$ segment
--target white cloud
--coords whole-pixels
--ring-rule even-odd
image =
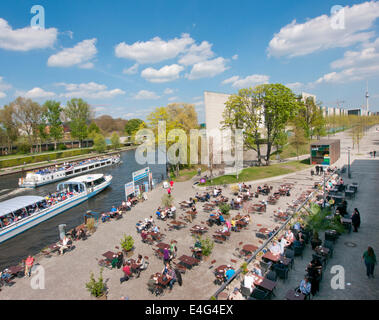
[[[191,103],[193,104],[197,107],[205,106],[204,105],[204,101],[199,101]]]
[[[240,78],[239,76],[234,76],[223,81],[222,84],[226,84],[231,83],[233,88],[244,88],[255,87],[256,85],[268,83],[269,79],[269,76],[265,75],[253,74],[255,75],[251,75],[244,78]]]
[[[190,73],[187,77],[188,79],[193,80],[201,78],[208,78],[213,77],[223,72],[229,68],[225,65],[227,61],[227,60],[221,57],[218,57],[218,58],[201,62],[196,63],[192,68],[191,72]]]
[[[135,115],[135,113],[128,113],[123,115],[125,116],[123,117],[128,118],[133,118]]]
[[[174,92],[174,90],[170,88],[166,88],[164,91],[164,94],[169,95],[169,94],[173,94]]]
[[[34,88],[26,92],[17,91],[16,94],[16,96],[22,96],[26,98],[34,99],[45,98],[50,98],[55,96],[56,95],[54,92],[50,92],[46,91],[41,88],[37,87]]]
[[[290,88],[292,90],[297,90],[304,87],[304,84],[300,82],[293,82],[295,83],[290,83],[286,84],[286,87]]]
[[[146,90],[140,90],[136,95],[135,93],[134,99],[139,100],[153,100],[161,98],[154,92]]]
[[[232,60],[237,60],[239,56],[237,55],[239,54],[236,54],[232,56]]]
[[[194,43],[194,41],[189,34],[183,33],[180,38],[176,38],[166,41],[162,40],[161,38],[157,37],[145,42],[138,41],[133,44],[129,45],[124,42],[118,44],[115,48],[115,55],[120,58],[124,58],[134,60],[141,64],[150,63],[155,63],[174,58],[186,50],[188,46]]]
[[[268,55],[278,57],[285,56],[290,57],[303,56],[315,52],[325,50],[332,48],[347,47],[357,43],[364,42],[368,40],[374,36],[374,32],[366,31],[373,27],[375,21],[379,16],[379,2],[375,1],[370,1],[348,7],[344,7],[344,13],[345,29],[339,29],[335,27],[336,23],[335,17],[326,15],[322,15],[316,18],[310,19],[304,23],[297,23],[296,20],[282,28],[273,38],[269,44],[268,51]]]
[[[178,63],[179,63],[186,66],[193,65],[199,62],[201,62],[209,59],[213,57],[215,53],[211,51],[212,44],[206,41],[204,41],[199,45],[193,44],[186,53],[186,54],[179,59]]]
[[[57,38],[58,30],[54,28],[40,29],[29,27],[22,28],[18,29],[14,29],[10,26],[6,20],[0,18],[0,48],[8,50],[17,51],[27,51],[35,49],[39,49],[48,48],[53,46]]]
[[[0,91],[0,99],[5,98],[7,96],[6,93]]]
[[[179,99],[179,97],[175,96],[171,97],[170,98],[169,96],[168,101],[176,101],[174,100],[178,101]]]
[[[107,90],[107,85],[100,84],[93,82],[83,83],[78,84],[68,83],[58,83],[55,85],[65,87],[66,92],[61,94],[60,97],[72,98],[76,97],[77,98],[102,99],[108,98],[112,98],[116,96],[125,94],[125,91],[118,88],[110,90]]]
[[[8,89],[12,88],[12,86],[8,84],[3,81],[3,77],[0,76],[0,90],[3,91],[10,90]]]
[[[332,69],[341,69],[341,70],[328,73],[319,78],[314,84],[327,83],[343,83],[355,81],[360,81],[373,76],[377,76],[379,69],[379,37],[375,41],[366,43],[362,45],[360,50],[356,51],[346,51],[343,58],[334,61],[330,64]]]
[[[179,78],[179,73],[185,69],[182,66],[175,64],[172,65],[167,65],[158,70],[150,67],[145,69],[141,72],[141,76],[147,80],[148,81],[156,83],[160,83],[173,81]]]
[[[94,58],[97,52],[96,45],[96,38],[81,41],[72,48],[66,48],[56,54],[50,56],[48,60],[47,65],[51,67],[68,67],[72,66],[77,65],[82,68],[93,68],[93,63],[88,61]]]
[[[138,68],[139,64],[137,63],[134,64],[134,65],[129,68],[123,70],[123,74],[130,74],[128,75],[136,74],[138,72]]]

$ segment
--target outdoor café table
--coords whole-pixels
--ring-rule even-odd
[[[9,273],[13,276],[17,276],[20,273],[24,271],[24,270],[23,266],[19,265],[15,266],[12,266],[8,268],[7,269]]]
[[[187,268],[191,268],[195,265],[199,263],[199,260],[192,257],[186,255],[182,255],[182,256],[178,258]]]
[[[159,243],[156,245],[158,249],[159,248],[160,250],[164,250],[165,248],[169,250],[170,249],[170,245],[162,242],[160,243]]]
[[[151,231],[152,232],[148,232],[147,235],[149,235],[155,240],[159,240],[161,235],[159,232],[155,232]]]
[[[170,280],[168,279],[164,280],[163,277],[164,276],[160,273],[156,273],[152,275],[151,278],[152,279],[156,281],[156,283],[164,287],[166,287],[168,284]]]
[[[352,198],[356,197],[355,196],[355,192],[351,190],[346,190],[345,193],[345,197]]]
[[[305,300],[306,296],[302,293],[297,293],[296,290],[292,289],[288,291],[286,295],[286,300]]]
[[[328,256],[330,251],[329,249],[325,247],[320,246],[315,248],[315,252],[320,255],[323,256],[327,257]]]
[[[215,234],[219,235],[225,238],[226,239],[231,236],[230,232],[223,232],[219,230],[215,232]]]
[[[108,251],[104,253],[103,256],[106,257],[107,260],[112,261],[116,256],[116,254],[115,253],[111,251]]]
[[[254,285],[258,286],[271,292],[275,289],[277,283],[268,279],[262,277],[257,275],[252,275],[252,276],[254,279]]]
[[[274,263],[276,263],[280,261],[285,265],[289,265],[291,261],[291,260],[280,255],[275,255],[269,251],[267,251],[262,257],[262,259],[270,261]]]
[[[139,266],[134,259],[129,259],[128,261],[130,264],[130,266],[133,272],[136,272],[139,268]]]
[[[247,244],[243,246],[242,250],[246,252],[251,253],[255,252],[258,248],[257,246],[249,244]]]
[[[347,228],[349,232],[351,231],[352,221],[352,219],[348,218],[343,218],[342,216],[341,221],[341,223]]]
[[[257,231],[260,233],[265,234],[263,235],[268,236],[270,232],[270,230],[266,228],[261,228]]]
[[[227,265],[221,265],[215,269],[215,273],[218,275],[224,275],[226,268],[227,270]]]
[[[208,231],[208,228],[199,226],[200,225],[196,225],[191,228],[191,232],[196,233],[202,234]]]

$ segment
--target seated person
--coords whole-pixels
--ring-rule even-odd
[[[289,242],[293,242],[294,240],[294,235],[291,230],[287,230],[285,236],[285,237]]]
[[[230,265],[228,265],[226,270],[225,271],[225,276],[226,280],[228,280],[235,274],[235,270],[233,269],[232,268]]]
[[[129,279],[131,275],[131,271],[129,262],[125,262],[124,265],[123,270],[122,268],[124,275],[121,279],[120,277],[120,284],[124,282],[125,281],[129,280]]]
[[[229,231],[227,226],[225,225],[224,225],[222,230],[220,231],[223,233],[227,233]]]
[[[153,229],[153,232],[158,233],[160,232],[159,228],[156,224]]]
[[[141,235],[142,241],[148,240],[147,239],[147,235],[148,237],[147,233],[143,230],[141,231]]]
[[[205,196],[206,201],[209,201],[210,197],[210,194],[207,192]]]
[[[282,250],[281,246],[280,245],[277,241],[274,241],[272,245],[271,245],[269,249],[271,253],[275,255],[279,255],[283,253]]]
[[[255,263],[253,266],[252,272],[257,275],[262,277],[263,275],[262,276],[262,271],[258,263]]]
[[[9,273],[8,269],[5,269],[1,274],[0,272],[1,281],[6,282],[4,283],[8,284],[11,278],[11,274]]]
[[[80,240],[80,239],[82,240],[86,240],[87,238],[86,232],[82,229],[84,228],[80,228],[78,232],[78,236],[77,239]]]
[[[144,259],[141,254],[139,254],[137,259],[136,262],[137,266],[138,264],[138,269],[141,271],[146,269],[147,267],[146,263]]]
[[[70,248],[69,241],[68,237],[64,236],[64,238],[62,240],[62,244],[60,246],[59,251],[60,255],[63,255],[65,249],[69,249]]]
[[[169,284],[169,290],[171,291],[173,287],[173,286],[177,279],[176,278],[176,273],[174,269],[173,268],[169,268],[167,275],[168,280],[170,280],[168,286]]]
[[[231,223],[231,230],[233,231],[237,231],[236,222],[235,218],[232,218]]]
[[[251,294],[252,292],[255,287],[254,283],[254,279],[253,274],[249,272],[250,273],[247,273],[244,277],[244,281],[243,286],[249,289]]]
[[[223,216],[222,215],[221,213],[218,218],[218,219],[220,223],[221,224],[225,223],[225,220]]]
[[[235,288],[234,288],[233,292],[229,294],[228,298],[226,299],[231,300],[245,300],[245,299],[237,287]]]
[[[305,276],[304,280],[302,280],[299,287],[299,291],[305,295],[307,296],[308,295],[311,293],[311,283],[310,283],[308,278],[306,277]]]
[[[103,223],[110,220],[110,216],[103,212],[101,215],[101,219]]]
[[[132,204],[129,199],[126,203],[126,209],[127,211],[131,210]]]
[[[156,212],[157,218],[160,219],[161,219],[161,208],[159,207]]]

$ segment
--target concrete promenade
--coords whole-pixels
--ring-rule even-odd
[[[261,240],[255,237],[255,232],[260,226],[272,228],[279,225],[273,218],[273,210],[285,209],[290,201],[297,198],[303,191],[310,188],[320,177],[311,178],[308,170],[282,177],[270,178],[268,184],[274,186],[274,191],[281,184],[288,182],[294,183],[295,188],[291,193],[291,197],[281,197],[277,205],[268,207],[267,212],[261,215],[252,214],[249,228],[238,233],[233,233],[225,244],[216,244],[213,252],[209,259],[183,275],[183,286],[175,285],[173,290],[158,298],[150,294],[147,289],[147,283],[152,273],[162,271],[163,263],[154,256],[152,247],[141,242],[140,237],[135,228],[137,222],[151,215],[155,218],[154,212],[161,203],[161,197],[165,192],[162,188],[158,188],[149,193],[149,200],[136,206],[120,220],[99,224],[98,230],[86,241],[75,242],[76,249],[61,256],[44,257],[38,262],[45,270],[45,289],[32,289],[29,278],[16,279],[12,287],[3,287],[0,296],[0,300],[26,299],[30,300],[37,299],[92,299],[85,287],[91,271],[98,275],[100,268],[97,262],[107,250],[116,251],[123,234],[132,235],[135,240],[134,259],[138,253],[149,257],[149,268],[141,273],[141,277],[120,284],[119,279],[122,275],[122,271],[104,269],[103,275],[109,289],[108,299],[118,299],[122,296],[127,296],[131,299],[208,299],[219,288],[214,283],[213,268],[223,264],[231,264],[237,269],[243,262],[232,254],[241,242],[260,246]],[[366,279],[364,265],[361,261],[361,255],[368,245],[372,245],[378,256],[379,246],[377,233],[379,229],[376,205],[378,201],[376,197],[379,174],[379,160],[370,159],[367,154],[379,144],[379,134],[373,127],[361,143],[359,155],[353,153],[352,180],[360,183],[359,191],[354,201],[349,201],[349,213],[354,206],[359,208],[362,218],[362,225],[359,233],[344,234],[337,242],[334,256],[329,263],[321,287],[321,292],[314,299],[349,299],[378,298],[378,279]],[[191,255],[189,247],[193,245],[194,241],[189,232],[190,227],[205,221],[209,215],[201,210],[201,204],[197,204],[198,216],[194,221],[181,230],[168,231],[167,222],[155,221],[165,235],[164,243],[174,239],[178,242],[178,256],[184,254]],[[304,274],[305,266],[310,260],[311,250],[307,249],[303,259],[295,258],[295,270],[291,271],[286,282],[279,281],[276,295],[279,300],[284,298],[286,290],[297,286]],[[345,267],[346,273],[346,289],[342,291],[330,290],[330,268],[333,264],[339,264]],[[197,192],[192,186],[193,180],[174,184],[173,194],[179,217],[182,213],[177,204],[181,201],[187,200]],[[341,158],[337,164],[339,166],[347,162],[347,155],[343,152],[351,140],[345,132],[335,135],[341,139]],[[218,227],[214,225],[205,236],[210,237]],[[357,246],[353,248],[344,245],[345,241],[354,242]],[[225,188],[224,194],[231,198],[230,188]],[[250,183],[254,188],[263,182],[255,181]],[[238,211],[231,211],[231,216],[236,215]],[[211,266],[212,259],[217,261]]]

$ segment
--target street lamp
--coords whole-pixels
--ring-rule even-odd
[[[349,180],[351,178],[350,163],[350,149],[352,148],[348,147],[348,176]]]

